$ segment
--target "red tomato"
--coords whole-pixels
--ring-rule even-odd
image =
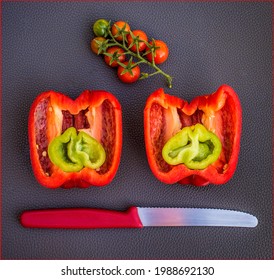
[[[169,50],[167,46],[163,41],[159,40],[155,40],[151,42],[150,43],[150,44],[154,50],[155,56],[154,55],[154,60],[155,64],[160,64],[167,60],[169,54]],[[152,62],[152,54],[151,52],[146,55],[148,60],[151,62]],[[150,50],[149,49],[147,46],[146,51]]]
[[[122,73],[125,69],[124,67],[120,66],[118,68],[118,72],[117,70],[118,77],[122,82],[127,83],[133,83],[137,81],[139,79],[140,75],[140,68],[137,64],[135,67],[131,69],[132,73],[131,75],[130,71],[125,72],[127,73],[122,74]],[[125,65],[128,65],[128,62],[124,62]],[[134,63],[133,64],[134,66]]]
[[[103,42],[107,40],[103,37],[95,37],[91,42],[91,48],[92,52],[98,55],[99,47],[98,42],[104,43]]]
[[[126,36],[129,31],[130,31],[130,27],[128,23],[124,21],[118,21],[114,23],[111,29],[111,32],[113,36],[114,36],[117,41],[122,41],[123,39],[122,34],[121,36],[121,31],[122,31],[126,33],[125,34]],[[120,32],[119,29],[121,30]]]
[[[108,65],[112,67],[116,67],[118,66],[118,62],[115,59],[119,60],[120,62],[124,62],[126,58],[126,56],[123,49],[119,47],[113,46],[114,47],[110,47],[107,49],[107,53],[112,55],[112,57],[106,55],[104,56],[104,60]],[[114,58],[114,59],[111,63],[112,58]]]
[[[147,42],[148,40],[147,36],[145,32],[141,30],[136,30],[132,31],[133,35],[139,38],[139,40]],[[141,52],[145,50],[146,48],[146,44],[143,42],[139,42],[139,51]],[[130,34],[127,37],[128,42],[128,46],[130,46],[134,41],[134,40]],[[130,48],[133,52],[137,52],[137,48],[135,44]]]

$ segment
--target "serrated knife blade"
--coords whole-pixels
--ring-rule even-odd
[[[143,225],[146,226],[211,226],[234,227],[257,227],[258,221],[256,217],[247,213],[231,210],[216,209],[196,208],[146,208],[138,207],[138,213]]]
[[[120,211],[104,209],[88,208],[73,208],[30,210],[25,211],[21,214],[20,219],[21,224],[25,227],[32,228],[52,228],[75,229],[115,228],[141,228],[149,226],[210,226],[233,227],[257,227],[258,221],[256,217],[247,213],[231,210],[216,209],[196,208],[163,208],[137,207],[133,206],[125,211]]]

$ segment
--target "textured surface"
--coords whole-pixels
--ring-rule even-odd
[[[6,259],[270,259],[272,252],[272,61],[271,3],[154,3],[12,3],[2,3],[2,21],[3,85],[2,91],[3,131],[3,166],[2,207],[3,241],[2,256]],[[215,91],[220,84],[227,83],[239,94],[243,109],[243,131],[239,164],[234,177],[225,185],[217,187],[212,185],[202,188],[177,185],[165,185],[156,180],[149,169],[144,148],[143,133],[143,108],[148,95],[158,88],[165,86],[164,80],[159,76],[130,85],[125,85],[119,82],[114,71],[105,65],[103,61],[90,52],[89,43],[92,36],[91,25],[98,17],[114,20],[126,19],[133,28],[145,30],[150,38],[167,40],[170,50],[170,57],[162,68],[174,77],[174,85],[172,89],[165,88],[166,92],[190,100],[199,95]],[[121,162],[116,178],[109,186],[102,188],[49,190],[40,186],[35,180],[30,163],[27,130],[28,111],[33,100],[39,93],[51,89],[65,93],[74,99],[85,89],[104,89],[116,95],[123,107],[123,150]],[[145,206],[171,206],[228,208],[248,212],[258,217],[259,224],[255,229],[229,228],[159,228],[96,230],[37,230],[21,228],[17,216],[25,209],[59,207],[101,207],[124,210],[130,205]]]

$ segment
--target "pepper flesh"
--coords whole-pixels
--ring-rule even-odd
[[[223,184],[230,180],[236,169],[240,147],[240,143],[242,119],[242,112],[239,98],[232,88],[226,85],[221,85],[214,94],[209,94],[197,97],[189,103],[177,97],[169,95],[164,93],[163,89],[159,89],[150,95],[146,103],[144,111],[144,128],[146,151],[149,165],[154,175],[161,181],[168,184],[180,183],[201,186],[211,184]],[[202,124],[208,131],[212,132],[217,136],[221,143],[222,149],[218,159],[202,170],[198,169],[191,169],[184,164],[172,165],[167,163],[164,159],[162,154],[162,150],[167,141],[185,127],[189,127],[196,124]]]
[[[77,187],[102,186],[109,184],[116,175],[120,161],[122,145],[122,119],[121,106],[118,100],[111,93],[104,91],[92,91],[86,90],[74,100],[63,94],[52,91],[41,93],[34,101],[31,107],[29,115],[29,135],[30,157],[34,174],[38,182],[45,187],[51,188],[66,187],[64,188]],[[56,165],[51,162],[48,153],[48,147],[52,140],[61,135],[71,127],[75,128],[78,134],[77,138],[85,138],[84,133],[93,138],[102,145],[106,156],[104,163],[99,168],[93,169],[86,166],[79,171],[71,172],[66,172]]]
[[[164,146],[162,151],[162,155],[164,159],[168,164],[173,165],[183,164],[190,169],[204,169],[212,163],[217,160],[221,152],[221,143],[217,136],[213,133],[208,131],[204,126],[200,124],[196,124],[195,126],[185,127],[171,138],[167,142]]]

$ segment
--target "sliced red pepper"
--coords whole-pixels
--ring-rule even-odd
[[[241,105],[238,97],[232,88],[226,85],[222,85],[217,91],[209,95],[198,96],[189,103],[177,97],[169,95],[164,93],[163,89],[158,89],[148,98],[144,112],[144,122],[146,151],[149,164],[154,175],[161,181],[168,184],[178,183],[199,186],[203,186],[210,183],[215,184],[223,184],[230,180],[236,169],[240,147],[240,143],[242,120],[242,114]],[[162,150],[166,142],[185,127],[193,127],[197,123],[201,124],[209,131],[214,133],[219,139],[222,145],[222,150],[217,160],[202,170],[190,169],[184,164],[170,165],[163,159]]]
[[[104,186],[111,182],[116,174],[120,161],[122,142],[122,122],[121,107],[119,101],[110,93],[103,91],[92,91],[86,90],[75,100],[71,99],[66,95],[52,91],[42,93],[36,98],[31,107],[29,117],[29,133],[30,155],[34,174],[39,183],[46,187],[51,188],[66,187],[64,188],[77,187]],[[62,134],[70,127],[75,127],[77,133],[82,131],[90,136],[100,143],[104,149],[106,158],[103,164],[98,169],[94,169],[86,167],[77,172],[66,172],[51,162],[48,153],[48,147],[51,142]]]

